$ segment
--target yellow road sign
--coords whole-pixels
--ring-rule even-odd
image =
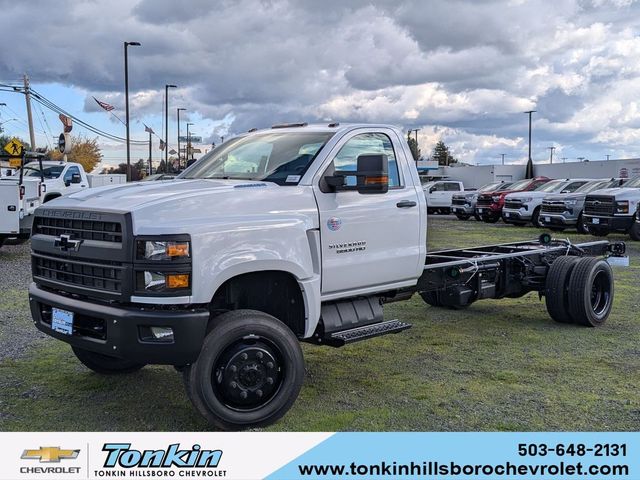
[[[22,162],[20,157],[11,157],[9,160],[9,166],[12,168],[17,168],[21,167],[21,164]]]
[[[24,145],[17,138],[13,138],[10,142],[6,144],[4,148],[6,152],[10,155],[21,156],[24,148]]]

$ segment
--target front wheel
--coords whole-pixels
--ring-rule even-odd
[[[540,215],[540,207],[537,207],[534,211],[532,215],[532,219],[531,221],[534,227],[544,228],[544,226],[541,222]]]
[[[493,224],[496,223],[500,220],[500,216],[486,216],[482,218],[485,223],[489,223]]]
[[[213,320],[214,324],[204,341],[203,347],[197,360],[183,371],[187,393],[198,412],[216,427],[226,430],[233,430],[270,425],[282,417],[291,408],[299,393],[304,379],[304,360],[298,339],[284,323],[266,313],[250,310],[239,310],[222,314]]]
[[[72,347],[73,352],[80,362],[88,368],[98,373],[107,375],[132,373],[144,367],[144,364],[136,363],[131,361],[105,355],[76,347]]]
[[[589,233],[588,230],[587,226],[585,225],[582,212],[581,212],[578,217],[576,227],[577,232],[581,234],[585,234]]]

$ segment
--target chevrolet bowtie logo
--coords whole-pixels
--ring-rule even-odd
[[[37,450],[24,450],[21,459],[39,459],[40,463],[60,462],[61,459],[74,459],[78,457],[80,450],[61,449],[58,447],[41,447]]]
[[[68,250],[78,251],[82,242],[82,240],[71,239],[71,235],[66,234],[62,234],[54,240],[54,247],[59,248],[63,251],[70,251]]]

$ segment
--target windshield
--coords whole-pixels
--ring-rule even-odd
[[[53,166],[44,166],[42,172],[45,179],[55,179],[59,177],[64,169],[64,165],[57,165]],[[24,176],[39,177],[41,176],[39,164],[33,166],[29,165],[24,167]]]
[[[596,190],[618,186],[619,180],[601,180],[587,183],[580,187],[581,188],[576,189],[574,193],[588,193]]]
[[[333,132],[322,132],[278,133],[268,133],[241,137],[231,140],[215,149],[201,159],[178,178],[201,179],[236,179],[274,182],[280,185],[297,185],[302,176],[323,147],[332,136]]]
[[[516,182],[511,185],[510,190],[521,190],[527,187],[531,181],[530,179],[524,179],[526,180],[521,180]]]
[[[554,180],[549,182],[548,182],[535,189],[535,191],[544,192],[554,192],[560,189],[565,185],[567,184],[567,182],[563,180]]]
[[[629,182],[624,183],[623,187],[628,188],[640,188],[640,177],[635,177],[628,181]]]
[[[497,192],[507,190],[511,188],[512,187],[512,183],[510,182],[503,182],[494,190],[492,190]]]
[[[499,182],[495,182],[488,184],[484,185],[477,190],[478,192],[482,192],[495,191],[500,184]]]

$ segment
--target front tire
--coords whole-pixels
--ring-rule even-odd
[[[582,212],[581,212],[578,217],[576,227],[577,232],[581,234],[585,234],[589,233],[587,226],[585,225]]]
[[[109,375],[131,373],[141,369],[146,365],[127,360],[109,356],[83,349],[76,347],[72,347],[73,352],[80,362],[88,368],[97,373]]]
[[[482,218],[485,223],[495,224],[500,220],[500,216],[486,216]]]
[[[541,224],[540,217],[540,207],[537,207],[534,211],[532,215],[532,219],[531,222],[532,223],[534,227],[543,228],[545,226]]]
[[[291,408],[301,389],[304,376],[304,360],[298,339],[284,323],[265,313],[252,310],[239,310],[222,314],[213,320],[213,326],[206,337],[199,357],[193,364],[185,368],[183,373],[188,396],[200,414],[216,427],[226,430],[236,430],[270,425],[279,419]]]

